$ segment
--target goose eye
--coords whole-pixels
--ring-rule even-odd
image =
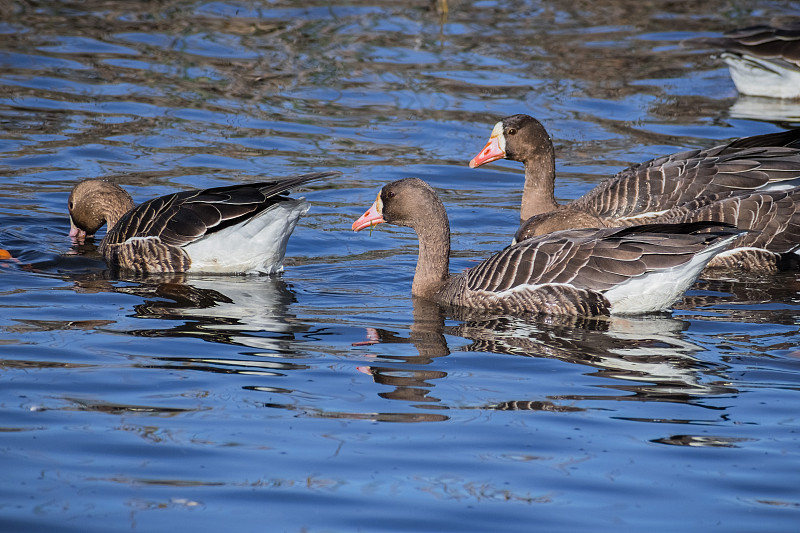
[[[391,198],[395,197],[395,193],[392,191],[391,191],[387,193],[387,198]]]
[[[510,135],[515,135],[517,132],[518,131],[514,128],[510,128],[507,130],[507,134]]]
[[[73,202],[71,201],[69,201],[68,206],[68,207],[71,211],[73,208]]]

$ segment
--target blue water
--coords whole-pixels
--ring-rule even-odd
[[[543,120],[557,147],[560,200],[576,198],[622,167],[663,154],[799,125],[799,104],[739,98],[725,68],[708,51],[683,49],[679,41],[798,12],[797,2],[773,1],[757,6],[730,0],[672,4],[639,2],[435,1],[408,4],[341,2],[216,2],[144,3],[107,1],[0,5],[0,245],[16,258],[0,263],[0,531],[216,531],[438,531],[790,532],[800,530],[800,352],[798,274],[701,279],[670,314],[640,318],[458,321],[410,300],[417,245],[412,231],[392,226],[355,234],[349,229],[386,181],[415,174],[436,186],[449,212],[453,233],[453,270],[462,270],[508,243],[518,221],[522,168],[506,161],[471,171],[466,164],[483,146],[496,120],[524,112]],[[313,204],[289,242],[285,273],[278,278],[246,276],[119,278],[108,273],[93,244],[74,245],[67,236],[66,198],[75,182],[86,177],[112,177],[140,201],[171,192],[332,168],[343,176],[296,190]]]

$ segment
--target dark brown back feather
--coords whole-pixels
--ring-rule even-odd
[[[800,23],[794,21],[777,26],[757,25],[733,30],[726,33],[723,37],[698,38],[685,40],[684,45],[695,46],[706,46],[721,49],[732,53],[745,54],[763,59],[783,61],[800,67]]]
[[[315,172],[267,182],[245,184],[182,192],[164,196],[142,203],[124,215],[108,233],[104,241],[109,245],[122,243],[133,237],[158,237],[165,245],[184,246],[210,233],[238,223],[290,197],[282,195],[293,187],[315,180],[340,174],[336,172]]]
[[[800,129],[744,139],[706,150],[697,150],[669,155],[628,168],[602,183],[582,197],[568,204],[571,209],[584,210],[604,218],[620,218],[647,212],[660,212],[704,195],[760,188],[770,182],[795,178],[800,168]]]
[[[636,226],[621,228],[568,230],[530,239],[508,247],[465,273],[466,287],[471,290],[497,293],[528,284],[568,283],[576,288],[602,292],[626,280],[652,270],[674,267],[690,261],[694,255],[716,240],[740,232],[724,224],[704,222],[682,224],[663,224]]]

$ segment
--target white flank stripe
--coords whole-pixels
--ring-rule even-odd
[[[653,211],[624,217],[620,217],[619,220],[635,221],[640,220],[654,218],[663,214],[669,211],[668,208],[667,210],[657,211]]]
[[[569,284],[563,283],[548,283],[544,284],[525,284],[516,286],[494,294],[496,297],[501,299],[509,296],[515,293],[525,291],[533,291],[543,287],[557,287],[561,286],[569,288],[569,289],[574,291],[575,287]]]
[[[156,236],[141,236],[139,237],[132,237],[127,239],[123,244],[132,244],[133,242],[140,241],[153,241],[160,242],[160,238]]]
[[[716,255],[721,258],[727,257],[738,254],[738,253],[746,251],[751,251],[764,252],[765,250],[764,248],[752,247],[739,247],[733,248],[722,252]]]

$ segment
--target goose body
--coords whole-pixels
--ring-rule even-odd
[[[496,125],[486,146],[469,164],[474,167],[502,158],[520,161],[525,164],[525,182],[521,212],[522,223],[515,237],[516,241],[554,231],[588,227],[599,228],[651,223],[676,223],[713,220],[764,233],[759,240],[745,234],[735,248],[763,250],[770,245],[769,253],[747,252],[751,257],[740,256],[727,262],[726,266],[759,270],[774,270],[782,254],[794,250],[797,239],[797,203],[800,198],[800,129],[744,138],[705,150],[693,150],[665,156],[625,169],[576,200],[564,205],[556,204],[553,193],[555,176],[553,146],[540,122],[526,115],[515,115],[504,119]],[[721,265],[716,259],[711,265]]]
[[[731,77],[739,93],[747,95],[780,98],[800,98],[800,22],[779,26],[756,25],[727,32],[722,37],[689,39],[683,43],[693,46],[703,46],[724,50],[719,57],[728,65]]]
[[[722,268],[751,271],[772,272],[796,266],[798,261],[797,252],[800,247],[800,177],[794,188],[745,192],[718,193],[704,196],[676,207],[653,219],[651,223],[676,224],[704,221],[725,223],[746,231],[735,240],[729,249],[714,257],[708,264],[708,268]],[[566,210],[557,210],[531,217],[520,226],[514,238],[516,242],[556,231],[578,227],[606,227],[600,218],[581,220],[579,225],[574,218],[564,216]]]
[[[309,205],[303,198],[293,199],[286,195],[289,189],[307,182],[339,174],[335,172],[317,172],[264,182],[181,192],[159,197],[135,206],[130,196],[121,187],[102,180],[86,180],[76,185],[69,198],[71,228],[70,235],[79,238],[93,235],[106,223],[109,228],[98,249],[111,268],[137,273],[192,272],[215,273],[276,273],[282,270],[287,241],[301,216],[307,212]]]
[[[443,305],[512,314],[553,314],[596,315],[643,313],[667,310],[694,281],[709,260],[726,249],[739,233],[716,223],[700,223],[677,225],[656,225],[622,228],[568,230],[530,239],[508,247],[463,273],[453,275],[449,274],[450,230],[444,207],[433,189],[418,178],[406,178],[385,185],[370,209],[352,225],[354,232],[384,222],[414,228],[419,238],[419,257],[412,287],[412,295],[436,301]]]

